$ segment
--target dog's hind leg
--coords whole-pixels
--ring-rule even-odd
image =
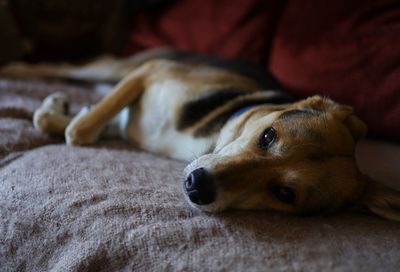
[[[92,107],[87,113],[77,115],[68,126],[65,132],[65,136],[67,144],[74,145],[84,145],[94,143],[106,126],[122,109],[136,100],[145,88],[145,80],[147,75],[149,75],[152,69],[156,69],[157,61],[148,62],[132,72],[126,77],[106,96],[98,103]]]
[[[129,74],[132,71],[149,61],[157,59],[166,59],[173,58],[178,52],[177,50],[170,48],[157,48],[153,49],[147,50],[126,58],[117,58],[113,56],[100,56],[86,63],[75,64],[75,65],[67,63],[44,63],[32,64],[20,62],[11,63],[0,68],[0,76],[20,78],[47,78],[66,79],[91,82],[111,82],[115,83],[119,81]]]
[[[101,56],[87,63],[82,64],[58,63],[44,63],[32,64],[20,62],[12,63],[0,68],[0,76],[15,78],[41,78],[64,79],[91,82],[117,82],[138,66],[131,63],[124,59],[120,59],[110,56]]]

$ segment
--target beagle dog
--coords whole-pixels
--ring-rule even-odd
[[[400,193],[373,181],[359,171],[354,156],[356,142],[366,134],[366,125],[353,112],[351,107],[339,104],[325,97],[315,96],[296,101],[279,89],[279,85],[265,72],[236,61],[223,61],[205,56],[189,54],[170,49],[160,49],[146,52],[124,61],[117,61],[106,58],[79,68],[70,66],[36,66],[16,65],[4,68],[2,73],[15,74],[64,77],[78,79],[116,81],[122,79],[102,100],[89,109],[84,109],[74,117],[68,114],[68,98],[63,94],[57,93],[47,97],[34,115],[34,126],[40,131],[53,135],[64,135],[67,145],[90,145],[106,134],[117,134],[139,148],[176,159],[190,162],[183,172],[182,187],[184,195],[190,205],[200,210],[213,213],[233,209],[269,210],[301,215],[326,214],[347,207],[370,211],[384,218],[400,221]]]

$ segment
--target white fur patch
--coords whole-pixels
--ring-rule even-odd
[[[126,128],[126,138],[130,141],[149,151],[165,155],[180,160],[190,161],[202,155],[207,152],[209,152],[215,141],[213,137],[203,138],[195,138],[190,134],[182,132],[176,130],[175,123],[175,119],[176,109],[178,109],[189,93],[186,88],[186,85],[177,80],[171,79],[156,83],[148,87],[142,97],[141,101],[132,106],[130,110],[128,126]]]

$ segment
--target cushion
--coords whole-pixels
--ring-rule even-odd
[[[371,135],[399,141],[400,139],[400,51],[397,47],[400,43],[400,6],[398,2],[387,0],[380,1],[364,0],[327,2],[315,0],[306,1],[288,1],[278,25],[271,52],[269,68],[282,84],[294,94],[299,97],[304,97],[317,93],[326,95],[340,102],[354,106],[356,112],[367,122]]]

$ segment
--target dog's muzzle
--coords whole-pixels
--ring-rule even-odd
[[[206,205],[210,204],[215,201],[216,197],[215,187],[214,180],[212,176],[206,169],[202,168],[198,168],[193,171],[188,175],[184,181],[183,187],[187,194],[191,202],[198,205]]]

